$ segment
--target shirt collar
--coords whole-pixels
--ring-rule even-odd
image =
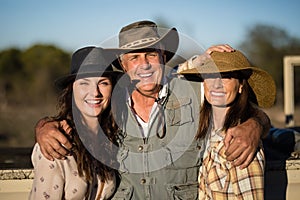
[[[164,102],[164,101],[168,94],[168,83],[166,77],[164,77],[162,83],[163,84],[161,90],[159,92],[158,97],[156,101],[157,102],[159,103]],[[126,99],[128,100],[126,100],[130,107],[131,105],[132,107],[132,104],[129,91],[127,87],[126,89]]]

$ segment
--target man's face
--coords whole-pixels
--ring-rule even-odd
[[[126,72],[132,80],[137,80],[139,81],[136,86],[139,90],[141,92],[145,94],[150,94],[157,93],[163,76],[163,66],[164,62],[163,61],[161,52],[156,50],[152,50],[148,51],[145,51],[129,53],[123,55],[121,61],[123,67]]]

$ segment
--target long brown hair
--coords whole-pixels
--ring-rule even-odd
[[[223,129],[226,132],[228,129],[246,121],[253,116],[255,116],[255,114],[258,110],[258,108],[253,104],[257,103],[255,99],[254,94],[247,80],[245,79],[239,79],[240,82],[243,86],[242,92],[238,95],[226,114]],[[196,139],[202,138],[205,137],[210,126],[211,121],[212,117],[212,107],[210,103],[208,102],[206,98],[204,98],[204,101],[200,109],[200,117],[198,130],[196,135]]]
[[[82,141],[79,136],[77,129],[76,129],[72,104],[73,96],[73,85],[74,81],[71,81],[61,92],[58,98],[58,105],[57,103],[58,114],[50,119],[51,120],[59,121],[62,120],[67,120],[68,123],[72,130],[70,135],[66,135],[72,143],[73,145],[71,152],[75,159],[77,164],[78,171],[80,176],[85,178],[88,184],[88,192],[90,189],[90,184],[96,179],[95,175],[99,176],[102,182],[111,179],[118,171],[113,168],[109,166],[116,166],[116,161],[115,156],[116,152],[113,149],[113,145],[117,146],[117,136],[118,128],[113,118],[110,106],[101,114],[101,121],[99,117],[98,119],[101,127],[106,137],[108,138],[109,144],[105,144],[105,148],[111,159],[108,167],[107,162],[103,163],[95,158],[84,145]],[[115,77],[107,76],[111,81],[114,88],[116,80]]]

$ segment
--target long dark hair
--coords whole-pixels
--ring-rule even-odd
[[[78,171],[80,176],[85,178],[88,184],[88,188],[87,193],[90,191],[91,183],[96,179],[95,175],[99,176],[102,182],[104,182],[112,178],[118,171],[109,166],[116,166],[116,160],[114,155],[117,153],[113,149],[113,145],[117,146],[117,136],[118,128],[113,118],[110,106],[101,114],[101,121],[99,117],[98,119],[101,127],[106,137],[108,138],[109,144],[104,144],[107,152],[111,156],[111,160],[109,161],[109,165],[107,165],[108,161],[105,162],[105,164],[95,158],[85,146],[79,136],[78,131],[75,125],[74,112],[72,104],[73,94],[73,85],[74,81],[71,81],[61,92],[58,98],[58,105],[57,103],[58,114],[50,119],[56,121],[67,120],[68,123],[72,130],[70,135],[66,135],[72,143],[73,145],[71,152],[75,159],[77,164]],[[111,81],[114,88],[116,82],[116,78],[111,76],[107,76]],[[90,194],[85,194],[87,196]]]
[[[238,95],[226,114],[223,129],[226,132],[228,129],[246,121],[253,116],[255,116],[258,109],[254,104],[258,102],[255,102],[255,97],[253,97],[254,94],[247,80],[243,78],[238,80],[240,81],[240,82],[243,86],[242,92]],[[196,136],[197,139],[205,137],[210,126],[211,121],[212,117],[212,107],[210,103],[208,102],[206,98],[204,98],[204,101],[200,109],[199,127]]]

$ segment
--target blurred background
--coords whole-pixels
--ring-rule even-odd
[[[299,0],[279,1],[267,0],[263,1],[255,0],[250,1],[230,0],[225,1],[177,0],[168,1],[160,0],[145,1],[137,0],[124,1],[120,0],[91,0],[87,1],[71,0],[53,0],[49,1],[29,0],[0,0],[0,15],[0,137],[0,147],[32,147],[35,141],[34,134],[35,123],[42,117],[56,114],[56,98],[57,92],[53,86],[53,80],[69,71],[70,56],[76,49],[89,45],[99,45],[116,36],[122,27],[134,21],[147,19],[165,27],[176,27],[180,33],[188,37],[204,49],[212,45],[227,43],[244,52],[253,63],[269,72],[276,81],[277,89],[277,95],[276,104],[271,108],[265,110],[275,127],[285,127],[285,118],[283,104],[283,57],[287,55],[300,55],[300,4]],[[295,67],[294,77],[295,95],[295,125],[300,127],[300,67]]]

